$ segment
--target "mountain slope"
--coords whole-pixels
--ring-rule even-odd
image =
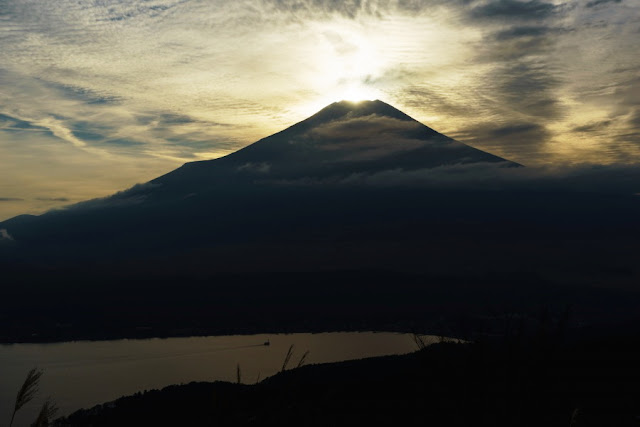
[[[495,163],[513,167],[517,164],[458,142],[429,128],[384,102],[377,100],[354,103],[346,101],[333,103],[307,119],[229,155],[215,160],[188,163],[174,171],[151,181],[155,185],[174,188],[185,185],[190,190],[220,184],[255,182],[288,182],[312,178],[318,180],[348,176],[354,174],[370,174],[386,170],[415,170],[455,164],[484,163]],[[216,183],[222,176],[225,183]],[[157,189],[156,192],[170,191]]]

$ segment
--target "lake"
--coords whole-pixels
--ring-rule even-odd
[[[280,370],[289,347],[294,344],[294,353],[289,366],[296,366],[304,353],[309,351],[305,364],[323,363],[385,355],[409,353],[417,349],[410,334],[378,332],[339,332],[314,334],[305,333],[175,338],[159,339],[69,342],[46,344],[22,344],[0,345],[0,425],[8,424],[17,392],[31,368],[36,367],[43,370],[38,398],[18,412],[14,426],[29,426],[46,396],[52,396],[60,409],[59,415],[66,415],[80,408],[86,408],[140,391],[162,388],[169,385],[197,381],[236,381],[236,371],[239,364],[243,383],[252,383],[276,373]],[[428,341],[436,341],[437,337],[426,337]],[[269,340],[270,346],[264,345]]]

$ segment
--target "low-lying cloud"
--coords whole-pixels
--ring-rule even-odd
[[[38,197],[35,199],[39,201],[52,202],[69,202],[70,200],[69,198],[65,197]]]
[[[372,114],[367,116],[351,117],[326,123],[316,127],[305,134],[303,143],[311,144],[321,151],[332,152],[340,152],[341,156],[336,160],[343,161],[373,160],[401,152],[414,150],[431,142],[421,137],[425,131],[425,127],[417,122]],[[435,138],[431,143],[435,143],[439,140]]]
[[[0,229],[0,240],[14,240],[12,236],[10,235],[6,229]]]
[[[148,198],[150,193],[156,188],[162,185],[158,183],[148,182],[137,184],[128,189],[116,193],[107,197],[93,199],[66,206],[59,209],[63,211],[86,210],[97,209],[106,207],[127,206],[142,204]]]
[[[562,191],[604,193],[635,195],[640,193],[640,167],[625,165],[598,166],[594,165],[543,167],[514,167],[507,162],[497,163],[472,163],[448,165],[433,168],[413,170],[391,169],[373,173],[360,173],[322,178],[306,177],[298,180],[278,181],[277,185],[308,186],[343,186],[423,188],[435,190],[462,189],[500,191]]]

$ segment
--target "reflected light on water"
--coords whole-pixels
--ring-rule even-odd
[[[294,353],[289,366],[296,366],[304,353],[309,351],[305,364],[324,363],[384,355],[409,353],[417,349],[410,334],[362,332],[356,333],[287,334],[174,338],[164,339],[68,342],[49,344],[17,344],[0,346],[0,419],[9,419],[16,393],[30,368],[37,367],[45,372],[41,380],[41,391],[37,399],[21,410],[16,417],[15,426],[29,425],[46,396],[52,396],[60,408],[60,415],[66,415],[80,408],[86,408],[137,392],[193,381],[235,381],[237,364],[241,367],[243,383],[255,383],[259,375],[263,379],[278,372],[290,345],[294,345]],[[433,341],[437,338],[427,337]]]

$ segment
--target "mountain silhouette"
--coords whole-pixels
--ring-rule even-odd
[[[506,166],[520,166],[515,163],[458,142],[429,128],[388,104],[376,100],[358,102],[342,101],[331,104],[312,116],[282,131],[258,141],[233,153],[218,159],[188,163],[174,171],[151,181],[154,196],[182,196],[223,186],[261,182],[294,183],[299,180],[335,180],[355,174],[371,174],[387,170],[398,170],[409,171],[456,164],[491,163]]]
[[[13,244],[36,245],[43,242],[63,246],[76,241],[91,242],[97,246],[116,239],[127,242],[127,248],[142,245],[152,241],[161,246],[174,239],[191,241],[208,232],[221,236],[210,220],[236,224],[244,217],[242,229],[228,239],[240,238],[252,225],[274,217],[288,218],[287,213],[263,205],[272,205],[278,197],[285,199],[294,194],[298,197],[315,197],[325,183],[332,189],[333,197],[343,198],[339,185],[353,177],[369,176],[388,171],[414,171],[453,165],[492,165],[496,167],[514,167],[518,164],[463,144],[433,130],[386,103],[378,100],[357,102],[344,101],[332,103],[309,118],[224,157],[212,160],[192,162],[162,176],[106,198],[91,200],[38,216],[22,215],[0,223],[0,227]],[[256,200],[263,200],[262,217],[247,218],[246,210],[255,205]],[[299,187],[309,183],[318,184],[308,192]],[[331,202],[339,205],[347,200],[342,199]],[[168,237],[159,240],[158,234]],[[299,217],[288,219],[295,222]]]

